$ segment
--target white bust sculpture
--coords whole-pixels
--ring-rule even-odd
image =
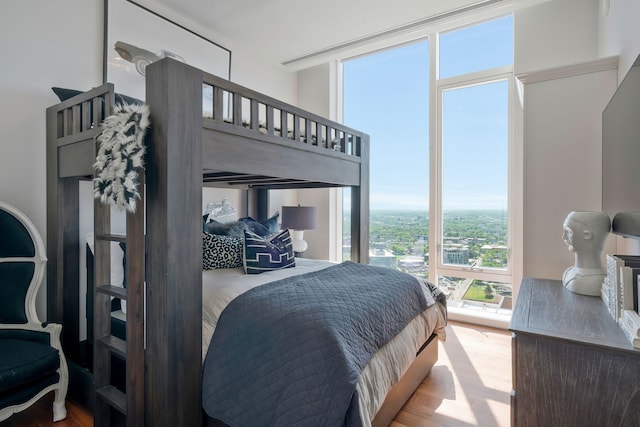
[[[601,252],[611,225],[610,218],[604,212],[594,211],[585,211],[583,212],[571,212],[564,221],[563,228],[563,239],[570,251],[575,253],[575,265],[564,271],[563,278],[563,284],[569,290],[575,293],[593,296],[600,296],[602,284],[606,275],[606,270],[602,267]]]

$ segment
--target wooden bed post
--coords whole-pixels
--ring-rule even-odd
[[[248,215],[259,221],[264,221],[268,219],[269,211],[269,190],[265,189],[255,189],[251,188],[247,190],[247,207]]]
[[[58,191],[59,183],[58,179],[57,138],[57,111],[50,107],[47,111],[47,134],[46,157],[47,195],[47,228],[46,233],[48,266],[47,267],[47,320],[58,323],[62,321],[63,294],[63,290],[57,286],[58,282],[58,254],[62,251],[58,249],[59,239],[58,232],[59,226]]]
[[[145,390],[146,426],[202,426],[202,352],[202,236],[201,219],[202,197],[202,71],[180,62],[167,58],[147,66],[146,99],[150,107],[152,133],[147,155],[147,279],[147,343],[145,356],[147,368]]]
[[[361,158],[360,171],[360,187],[351,187],[351,231],[352,235],[351,256],[351,261],[368,264],[369,260],[369,135],[363,135],[355,146],[356,154]]]
[[[46,109],[47,124],[46,137],[47,215],[47,321],[63,324],[62,343],[67,359],[71,384],[69,395],[87,407],[93,408],[93,385],[91,377],[84,364],[88,359],[87,342],[79,340],[81,319],[78,315],[82,304],[79,297],[80,274],[79,270],[80,260],[79,214],[80,202],[79,181],[92,177],[95,158],[95,137],[100,131],[99,124],[113,104],[113,85],[105,85],[93,89],[75,99],[69,99]]]
[[[47,187],[47,258],[47,320],[65,325],[62,331],[62,341],[67,357],[76,360],[79,355],[79,319],[77,315],[79,307],[79,272],[78,268],[79,258],[79,231],[77,226],[79,211],[79,178],[60,178],[58,167],[57,111],[50,107],[47,111],[47,159],[46,163]]]

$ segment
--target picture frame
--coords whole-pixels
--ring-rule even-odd
[[[206,72],[230,80],[231,68],[231,51],[199,34],[172,21],[132,0],[104,0],[104,26],[103,81],[113,83],[117,92],[141,100],[145,100],[145,80],[144,76],[146,65],[160,58],[167,56],[184,62]]]

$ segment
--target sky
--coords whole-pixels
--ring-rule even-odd
[[[344,124],[370,134],[371,153],[370,200],[372,209],[402,209],[429,210],[429,62],[430,42],[426,39],[344,61]],[[507,181],[507,114],[508,86],[506,81],[443,92],[443,209],[506,209]],[[442,78],[513,63],[513,18],[509,16],[504,18],[442,34],[440,38],[440,74]]]

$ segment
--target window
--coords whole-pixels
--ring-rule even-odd
[[[509,198],[511,134],[510,102],[513,84],[513,17],[509,16],[454,30],[438,35],[439,77],[436,81],[437,116],[436,149],[438,153],[437,186],[431,188],[437,195],[432,224],[436,252],[432,269],[438,278],[438,284],[447,294],[450,307],[472,315],[479,313],[496,316],[510,315],[512,301],[511,250],[510,225],[513,214]]]
[[[508,83],[506,79],[472,86],[456,87],[442,91],[441,125],[442,129],[441,146],[442,158],[441,219],[442,225],[441,264],[451,266],[460,266],[476,268],[508,269],[508,185]]]
[[[505,17],[439,34],[439,78],[443,79],[451,77],[504,66],[511,66],[513,62],[513,17],[510,15]]]
[[[510,226],[512,217],[509,182],[513,169],[509,162],[511,146],[511,105],[513,82],[513,17],[508,16],[433,35],[427,39],[343,61],[343,123],[369,133],[371,138],[371,173],[370,263],[400,269],[430,279],[446,293],[451,308],[498,315],[510,314],[511,300]],[[344,244],[347,254],[349,230],[344,230]],[[348,210],[343,223],[348,225]]]
[[[371,139],[370,162],[370,263],[400,269],[424,276],[428,274],[429,148],[429,44],[428,39],[346,61],[343,65],[343,120],[345,124],[368,133]],[[350,252],[348,208],[351,202],[345,201],[344,224],[347,228],[344,234],[343,255]]]

